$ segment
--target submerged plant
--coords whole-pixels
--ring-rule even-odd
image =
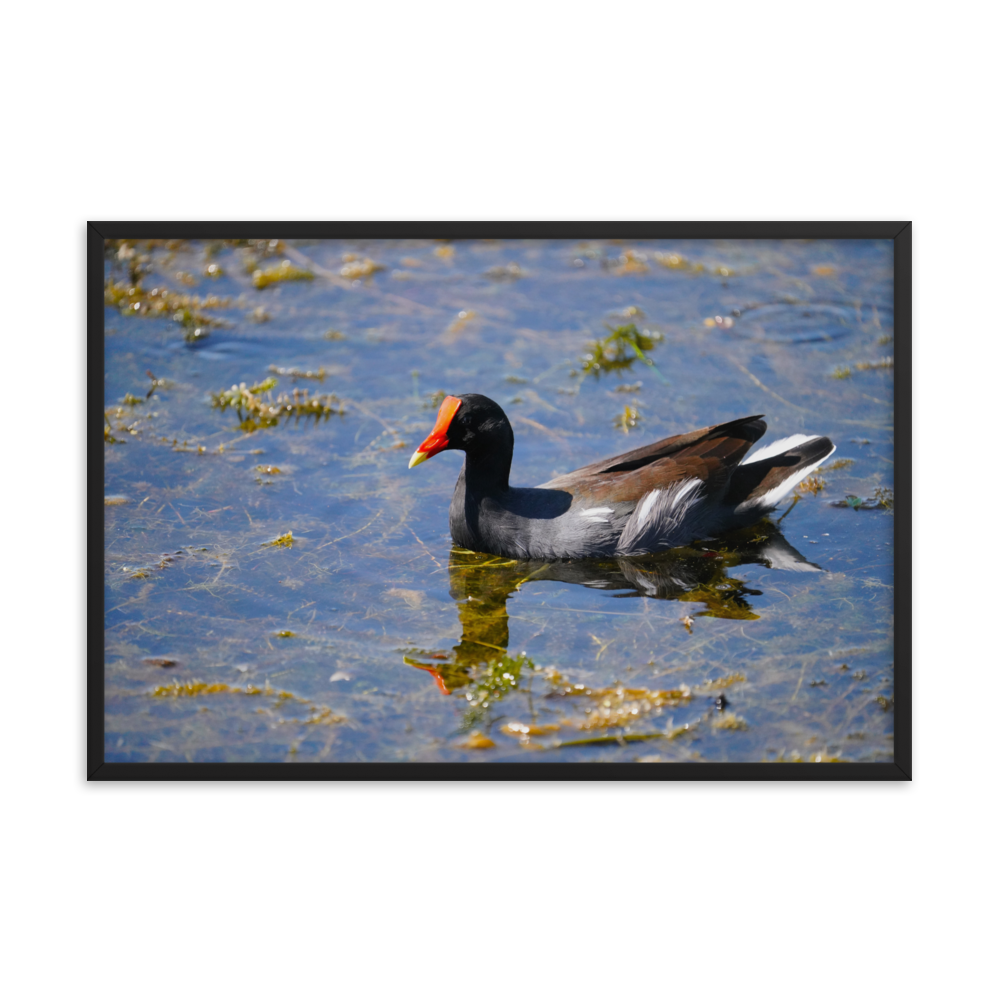
[[[527,665],[532,671],[536,668],[534,664],[523,652],[515,658],[505,654],[500,657],[488,660],[480,675],[476,679],[470,690],[466,694],[466,698],[470,705],[470,711],[465,718],[468,725],[473,717],[478,720],[490,705],[500,700],[512,690],[517,688],[523,668]]]
[[[274,365],[270,365],[268,370],[275,374],[290,377],[293,379],[312,379],[320,381],[324,380],[327,374],[324,368],[320,366],[317,371],[308,370],[304,371],[297,368],[285,368]]]
[[[630,370],[633,363],[638,359],[651,368],[663,379],[651,358],[647,357],[645,352],[652,350],[662,337],[648,330],[639,331],[634,322],[613,328],[609,327],[610,334],[603,339],[591,342],[588,353],[582,357],[582,372],[599,378],[601,374],[614,371],[619,372]]]
[[[610,688],[592,688],[583,684],[567,684],[557,674],[549,697],[586,698],[592,703],[584,708],[584,719],[575,724],[575,728],[586,731],[590,730],[624,726],[665,707],[676,707],[687,704],[693,695],[691,689],[685,685],[669,690],[632,689],[621,686]]]
[[[628,434],[631,428],[635,428],[642,418],[636,406],[626,404],[622,412],[614,419],[614,426],[621,430],[623,433]]]
[[[855,510],[875,510],[880,509],[892,511],[894,503],[893,491],[887,488],[879,487],[874,490],[876,496],[864,499],[849,493],[843,500],[832,501],[831,506],[843,508],[849,508]]]
[[[689,261],[679,253],[674,253],[655,251],[653,256],[656,261],[663,266],[669,269],[675,270],[686,269],[691,266]]]
[[[105,305],[116,308],[125,316],[135,316],[171,319],[186,329],[227,326],[224,320],[208,315],[202,310],[226,308],[230,305],[230,299],[208,294],[203,298],[196,295],[176,292],[159,285],[146,292],[141,281],[115,281],[109,277],[105,283]]]
[[[234,385],[228,390],[212,394],[212,406],[220,410],[235,409],[240,419],[240,429],[247,432],[277,425],[282,417],[289,418],[311,417],[316,420],[329,418],[332,413],[344,414],[344,404],[332,393],[311,395],[308,390],[293,389],[291,394],[283,393],[273,400],[269,391],[278,385],[278,378],[268,377],[260,383],[248,387],[245,383]]]
[[[879,487],[874,490],[874,498],[883,509],[890,510],[894,510],[894,494],[892,489],[883,487]]]
[[[279,282],[313,280],[315,276],[312,272],[294,266],[291,261],[286,259],[281,264],[264,269],[258,268],[253,271],[251,280],[256,289],[262,289]]]
[[[230,408],[236,409],[240,412],[245,409],[249,410],[253,407],[255,398],[277,386],[278,378],[268,377],[261,382],[248,387],[245,383],[235,384],[228,390],[212,394],[213,407],[223,410]]]
[[[815,495],[822,491],[827,484],[823,478],[817,475],[809,477],[797,485],[797,490]]]
[[[340,271],[340,275],[349,280],[356,280],[369,277],[374,273],[385,269],[383,266],[367,258],[357,259],[352,253],[343,258],[345,262]]]

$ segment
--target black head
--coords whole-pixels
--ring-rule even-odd
[[[414,453],[409,464],[411,468],[437,453],[446,450],[461,450],[467,453],[467,474],[507,489],[510,465],[513,453],[514,435],[506,414],[496,402],[480,394],[471,393],[458,396],[446,396],[439,409],[436,422],[430,434]]]

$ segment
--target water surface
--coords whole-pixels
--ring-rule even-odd
[[[106,759],[114,761],[883,761],[892,759],[893,298],[891,241],[592,241],[284,241],[277,232],[251,244],[129,241],[109,243],[106,264]],[[462,456],[445,452],[409,472],[407,459],[429,430],[443,393],[483,392],[506,408],[517,438],[510,482],[525,486],[665,436],[746,415],[765,412],[769,441],[798,432],[826,433],[839,448],[815,479],[755,529],[642,562],[522,563],[453,549],[446,514]],[[652,368],[625,347],[631,366],[594,369],[595,343],[632,324]],[[227,390],[235,403],[264,381],[257,411],[212,405]]]

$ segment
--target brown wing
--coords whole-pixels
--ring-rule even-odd
[[[707,484],[709,495],[727,488],[732,471],[766,430],[766,425],[759,414],[665,439],[632,451],[591,464],[542,484],[543,488],[566,489],[588,502],[614,502],[637,501],[650,490],[692,477],[700,479]]]

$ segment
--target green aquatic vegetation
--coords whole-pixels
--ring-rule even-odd
[[[422,409],[429,410],[431,409],[436,410],[440,405],[447,394],[444,390],[438,390],[427,394],[422,405]]]
[[[239,411],[252,408],[255,398],[272,389],[278,385],[278,378],[268,377],[261,382],[248,387],[246,383],[234,384],[231,389],[212,394],[213,407],[222,410],[233,408]]]
[[[123,440],[113,437],[111,426],[107,423],[104,427],[104,443],[112,445],[125,443]]]
[[[251,279],[255,288],[262,289],[279,282],[303,281],[311,281],[316,276],[310,271],[294,266],[291,261],[286,259],[281,264],[265,268],[256,268],[252,273]]]
[[[270,465],[258,465],[254,468],[263,475],[280,475],[282,470],[279,467]]]
[[[517,656],[509,656],[505,653],[502,657],[488,660],[485,667],[475,679],[473,689],[465,694],[465,698],[473,711],[484,708],[498,701],[515,688],[521,678],[521,671],[526,664],[533,671],[536,665],[523,652]]]
[[[344,334],[340,331],[335,329],[329,329],[324,335],[324,339],[337,341],[346,339]]]
[[[321,366],[315,371],[309,370],[303,371],[295,367],[287,368],[271,365],[268,370],[277,375],[290,377],[293,379],[311,379],[322,381],[326,378],[327,374],[326,370]]]
[[[616,428],[627,434],[638,425],[642,418],[637,406],[626,404],[622,412],[617,416],[613,422]]]
[[[268,427],[277,426],[282,419],[298,418],[328,419],[331,414],[343,415],[345,411],[343,403],[332,393],[310,395],[309,391],[294,388],[291,393],[282,393],[277,398],[271,399],[270,391],[278,384],[278,380],[272,376],[252,386],[241,383],[221,392],[212,394],[212,407],[220,410],[235,409],[240,419],[239,429],[248,433]]]
[[[276,637],[283,638],[289,638],[296,637],[296,633],[290,630],[284,629],[283,630],[279,630],[274,633]]]
[[[185,681],[175,680],[169,684],[155,687],[150,693],[152,697],[163,698],[178,698],[195,697],[211,694],[239,694],[249,696],[257,696],[274,693],[267,684],[262,688],[249,683],[244,686],[236,687],[223,682],[209,683],[193,679]]]
[[[652,350],[662,338],[659,334],[644,330],[640,332],[634,322],[613,328],[607,327],[611,332],[607,337],[591,342],[588,346],[588,352],[581,358],[583,375],[589,374],[598,379],[603,373],[628,371],[637,359],[655,371],[662,377],[651,358],[647,357],[646,352]]]
[[[622,745],[632,742],[639,742],[664,738],[665,733],[635,734],[630,733],[610,736],[603,736],[567,741],[556,741],[549,749],[554,749],[583,746],[615,744]]]
[[[678,601],[702,603],[706,606],[704,611],[696,612],[696,616],[752,621],[758,620],[760,616],[753,612],[744,595],[760,596],[762,591],[747,588],[744,581],[726,577],[723,570],[720,576],[699,585],[678,596]]]
[[[105,240],[105,254],[116,267],[124,268],[131,284],[136,284],[141,281],[143,276],[152,272],[151,253],[141,253],[136,245],[136,241],[128,240]],[[152,246],[148,244],[146,250],[152,250]]]
[[[876,488],[874,497],[864,499],[852,494],[846,495],[845,499],[831,502],[830,506],[841,508],[849,508],[855,510],[893,510],[893,493],[891,489],[885,488]]]
[[[879,706],[882,711],[887,713],[894,708],[894,695],[889,696],[888,698],[883,695],[877,695],[874,700]]]
[[[850,378],[852,374],[852,369],[848,366],[838,366],[832,374],[832,378],[841,380]]]
[[[242,265],[246,273],[251,275],[260,268],[262,260],[284,254],[286,248],[284,242],[278,239],[261,239],[257,240],[243,240],[223,241],[228,245],[236,248],[240,257],[242,257]]]
[[[832,472],[847,468],[849,468],[855,464],[855,459],[846,458],[844,459],[839,459],[830,464],[823,467],[823,471]]]
[[[563,728],[562,723],[524,723],[511,721],[500,727],[503,732],[525,741],[532,736],[541,736],[557,732]]]
[[[647,256],[639,251],[627,249],[620,256],[602,259],[602,266],[606,266],[617,276],[632,274],[641,274],[648,271]]]
[[[145,398],[148,400],[155,393],[158,388],[169,388],[172,384],[167,378],[157,378],[149,368],[145,373],[151,383]]]
[[[546,698],[586,698],[592,703],[583,709],[584,716],[582,720],[566,723],[580,730],[588,730],[624,726],[665,707],[675,707],[688,704],[692,696],[692,689],[686,685],[671,690],[657,690],[626,688],[621,685],[611,688],[592,687],[584,684],[568,683],[558,673],[548,676],[552,688]]]
[[[378,271],[385,270],[384,266],[375,262],[368,258],[358,258],[353,254],[346,254],[342,259],[344,263],[340,270],[340,276],[351,281],[369,277]]]
[[[824,489],[827,484],[823,478],[817,475],[813,475],[799,483],[796,490],[816,495]]]
[[[499,281],[508,280],[516,280],[526,275],[517,263],[512,262],[505,265],[496,265],[491,267],[484,272],[485,276],[493,280]]]
[[[116,439],[112,440],[111,429],[126,433],[134,437],[141,437],[144,430],[149,428],[149,421],[153,418],[154,414],[147,413],[145,418],[137,418],[128,423],[128,418],[135,414],[126,414],[123,404],[106,408],[104,413],[105,419],[105,443],[122,443]],[[112,415],[116,419],[116,423],[112,424],[111,419]]]
[[[878,369],[894,368],[894,357],[888,356],[871,362],[861,362],[855,364],[855,371],[864,371]]]
[[[884,487],[877,487],[874,491],[874,498],[883,509],[890,510],[894,510],[894,494],[892,489]]]
[[[732,712],[723,712],[712,719],[712,724],[713,728],[725,730],[747,730],[749,727],[746,720]]]
[[[692,265],[684,256],[678,253],[667,253],[656,251],[653,255],[654,259],[664,267],[673,270],[680,270],[689,269]]]
[[[737,683],[746,683],[746,677],[742,672],[737,672],[725,676],[708,681],[698,686],[698,690],[706,692],[711,692],[725,689]]]
[[[204,270],[204,275],[209,278],[216,279],[223,276],[225,273],[222,267],[215,263],[209,263]]]
[[[122,405],[133,407],[137,405],[142,405],[145,401],[145,399],[136,397],[130,393],[126,393],[122,400]]]
[[[470,689],[465,695],[469,707],[464,717],[461,728],[465,730],[481,723],[489,708],[518,686],[522,670],[526,665],[532,672],[536,669],[534,663],[523,652],[516,657],[511,657],[505,653],[501,657],[489,659],[478,671]]]
[[[271,546],[276,547],[291,547],[294,542],[293,533],[291,530],[268,542],[261,543],[261,547]]]
[[[296,724],[322,726],[337,725],[348,721],[345,717],[334,712],[330,707],[314,703],[309,699],[300,697],[289,691],[272,688],[268,680],[262,687],[249,683],[240,687],[221,682],[209,683],[193,679],[185,681],[175,680],[170,684],[157,686],[149,693],[153,698],[176,699],[195,698],[207,695],[240,695],[250,697],[275,698],[274,707],[287,703],[296,703],[309,706],[309,714],[305,719],[291,718],[279,718],[275,720],[278,725]],[[257,712],[267,712],[264,708]]]
[[[152,318],[169,318],[186,329],[220,327],[228,325],[224,320],[205,313],[204,309],[218,309],[230,307],[230,299],[212,295],[201,297],[187,293],[180,293],[163,286],[156,286],[147,292],[141,281],[118,281],[108,278],[105,283],[105,305],[118,309],[123,316],[136,316]]]
[[[271,257],[279,255],[285,252],[285,243],[282,239],[274,238],[270,239],[231,240],[225,242],[232,246],[244,248],[248,251],[260,257]]]
[[[477,730],[469,733],[466,739],[457,746],[467,749],[480,750],[494,748],[496,745],[494,741],[479,731]]]
[[[329,418],[333,414],[342,415],[346,412],[344,405],[334,393],[317,393],[310,395],[308,390],[294,388],[291,393],[282,393],[273,402],[259,407],[258,412],[259,423],[245,421],[240,427],[245,430],[256,429],[260,426],[274,426],[280,417],[291,418],[311,417],[316,420]]]

